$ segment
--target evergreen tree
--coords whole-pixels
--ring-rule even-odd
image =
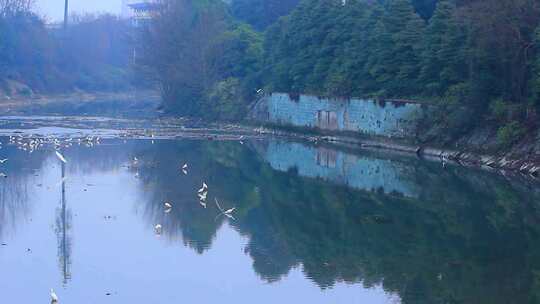
[[[298,4],[299,0],[233,0],[231,6],[232,14],[238,19],[251,25],[256,29],[263,32],[267,27],[276,22],[279,17],[289,14]]]
[[[420,79],[426,89],[425,93],[439,96],[445,93],[448,88],[467,78],[466,73],[466,31],[464,27],[459,25],[455,16],[456,7],[452,0],[442,0],[437,4],[437,8],[427,27],[424,43],[424,51],[422,55],[422,68]]]
[[[421,45],[419,42],[423,35],[425,24],[415,12],[409,0],[394,0],[386,3],[386,9],[376,26],[373,35],[375,44],[372,58],[370,71],[377,81],[384,95],[390,96],[415,94],[418,89],[417,81],[420,69],[420,61]]]
[[[532,62],[532,70],[530,80],[531,93],[530,96],[530,104],[535,108],[537,112],[540,111],[540,26],[538,26],[535,31],[534,44],[534,56]]]

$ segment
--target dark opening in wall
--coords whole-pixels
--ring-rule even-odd
[[[290,93],[288,94],[290,99],[296,102],[299,102],[300,98],[300,94],[298,93]]]

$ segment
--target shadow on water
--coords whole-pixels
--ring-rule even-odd
[[[538,189],[483,172],[457,167],[441,168],[440,164],[410,158],[373,153],[352,154],[327,148],[277,141],[253,142],[243,145],[235,142],[157,141],[153,146],[147,141],[129,141],[126,145],[116,141],[106,141],[104,145],[89,149],[74,147],[67,152],[73,165],[68,169],[84,174],[96,171],[114,171],[127,166],[133,174],[138,176],[141,215],[148,224],[163,223],[164,238],[169,242],[180,243],[203,255],[211,251],[221,226],[229,225],[248,240],[243,252],[251,257],[253,270],[266,282],[277,282],[287,277],[293,269],[301,269],[305,277],[324,290],[341,283],[360,284],[366,287],[382,286],[387,292],[398,294],[403,303],[537,303],[540,299],[540,193]],[[1,233],[33,210],[25,204],[30,191],[27,186],[32,180],[32,168],[38,168],[46,159],[39,151],[32,155],[2,150],[10,159],[8,166],[9,178],[0,183],[2,214]],[[235,220],[220,217],[213,198],[228,207],[236,207]],[[204,181],[210,186],[207,210],[200,205],[196,193]],[[59,235],[64,236],[69,227],[69,209],[61,211]],[[164,201],[171,201],[175,205],[171,213],[163,213]],[[184,176],[179,168],[185,163],[189,164],[189,174]],[[61,255],[64,263],[70,253],[67,248]],[[68,247],[69,240],[59,241]],[[135,157],[140,161],[135,165],[132,161]]]

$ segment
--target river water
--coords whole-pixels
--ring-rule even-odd
[[[272,138],[189,139],[123,135],[119,124],[100,120],[101,133],[88,129],[71,129],[46,122],[38,126],[16,117],[2,120],[0,159],[8,159],[0,168],[8,177],[0,179],[0,282],[3,303],[50,303],[49,291],[52,287],[63,303],[273,303],[539,303],[540,296],[540,192],[534,183],[452,165],[444,168],[437,162],[384,152],[336,150],[332,147]],[[197,193],[204,183],[208,185],[206,201],[201,203]],[[29,148],[28,143],[39,138],[46,142],[41,147]],[[54,141],[67,162],[63,164],[55,154]],[[221,211],[237,208],[225,215]]]

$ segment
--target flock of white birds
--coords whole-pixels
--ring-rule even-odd
[[[27,135],[21,135],[9,137],[9,144],[16,145],[19,150],[25,151],[31,153],[44,146],[53,146],[55,155],[61,163],[67,164],[68,160],[61,152],[62,148],[68,148],[75,144],[91,147],[100,143],[100,137],[89,136],[78,138],[69,137],[65,138],[59,138],[54,136],[38,137]],[[209,190],[209,186],[204,181],[201,188],[197,192],[198,201],[201,207],[207,209],[207,203]],[[236,208],[223,209],[216,197],[214,200],[219,213],[216,217],[216,221],[220,216],[224,216],[235,221],[233,214]],[[169,201],[163,203],[164,212],[167,214],[173,210],[173,203]],[[50,293],[51,303],[56,304],[60,300],[55,292],[51,287]],[[181,174],[185,175],[189,175],[189,165],[186,163],[180,167]],[[159,236],[163,233],[163,226],[157,223],[154,227],[155,234]],[[132,166],[137,166],[140,160],[135,156],[132,161]],[[0,165],[4,165],[9,160],[7,159],[0,159]],[[0,178],[7,178],[6,173],[0,172]],[[3,147],[0,141],[0,149]]]
[[[199,203],[203,208],[207,209],[207,204],[209,188],[205,181],[203,182],[201,188],[197,191],[197,195]],[[215,198],[215,203],[219,213],[216,217],[216,221],[220,216],[224,216],[230,219],[235,220],[233,214],[236,209],[235,207],[229,209],[225,209],[221,207],[217,198]],[[168,214],[172,211],[173,206],[172,202],[167,202],[163,204],[164,208],[164,212]],[[163,226],[160,224],[156,224],[154,227],[155,234],[159,236],[163,233]],[[181,168],[181,170],[184,175],[188,175],[189,164],[185,163]],[[136,165],[138,164],[139,160],[135,157],[133,160],[133,164]]]

